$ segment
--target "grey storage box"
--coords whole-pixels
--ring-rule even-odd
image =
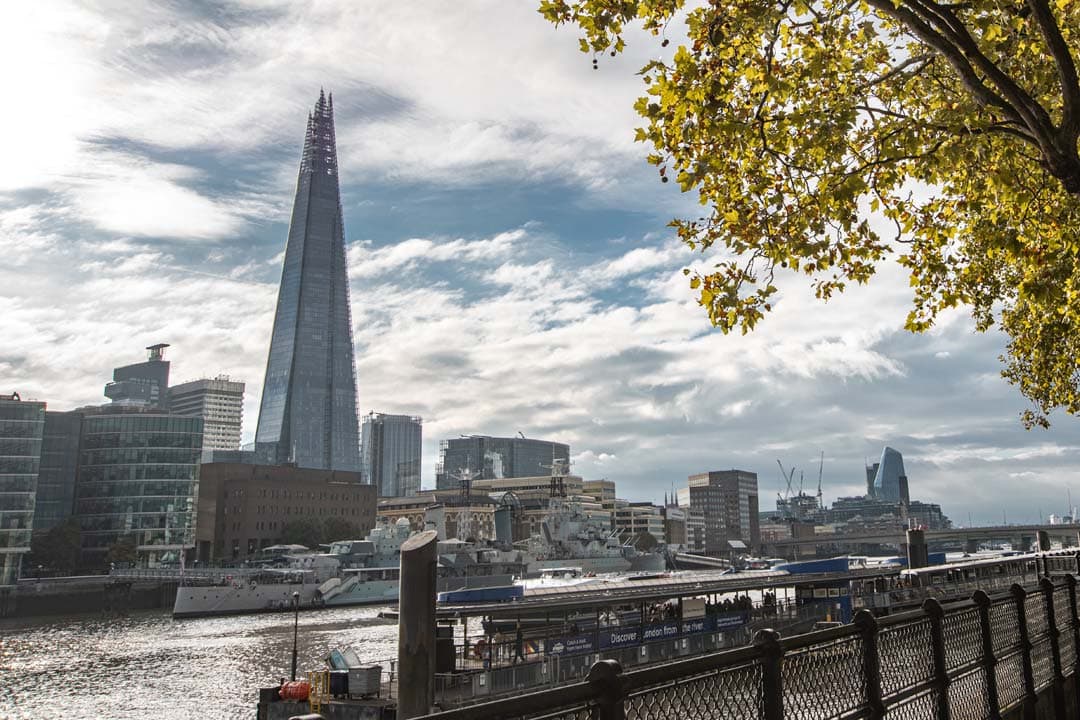
[[[348,672],[348,689],[350,696],[368,696],[378,694],[380,690],[382,669],[382,665],[365,665],[356,667],[349,667]]]

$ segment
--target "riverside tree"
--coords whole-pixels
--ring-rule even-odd
[[[1052,409],[1080,412],[1080,155],[1080,91],[1075,60],[1080,29],[1080,0],[717,0],[684,6],[684,0],[542,0],[539,11],[554,24],[573,24],[582,32],[581,49],[597,62],[624,49],[626,27],[638,23],[655,37],[659,58],[640,68],[647,91],[635,106],[645,122],[636,139],[655,148],[648,156],[663,181],[675,180],[685,192],[696,191],[704,210],[701,216],[672,221],[681,239],[694,249],[726,248],[722,260],[702,273],[686,272],[712,322],[724,331],[751,331],[776,301],[775,274],[783,269],[807,275],[818,298],[827,299],[853,282],[866,283],[881,263],[893,257],[909,272],[914,299],[905,327],[925,331],[945,309],[967,305],[980,331],[998,326],[1008,337],[1003,373],[1034,405],[1022,415],[1026,426],[1045,425]]]

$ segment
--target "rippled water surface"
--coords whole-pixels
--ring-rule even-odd
[[[153,612],[117,618],[81,617],[0,620],[0,718],[11,720],[63,718],[67,720],[124,719],[254,718],[259,688],[270,686],[290,671],[293,630],[293,615],[272,614],[173,621],[167,613]],[[320,668],[330,649],[352,646],[364,661],[384,660],[396,656],[397,623],[376,618],[380,608],[342,608],[299,615],[299,670]]]

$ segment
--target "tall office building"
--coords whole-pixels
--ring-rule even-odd
[[[745,551],[735,543],[741,543],[747,549],[754,549],[760,546],[758,490],[756,473],[732,469],[727,471],[714,471],[690,476],[685,494],[683,490],[679,490],[679,504],[683,505],[684,496],[688,501],[689,507],[704,512],[706,551],[711,554],[725,554],[734,550]]]
[[[148,354],[148,360],[144,362],[116,368],[113,373],[113,381],[106,385],[104,393],[114,404],[123,405],[155,407],[164,411],[168,411],[168,397],[167,393],[170,363],[164,360],[164,349],[170,345],[163,343],[146,347]]]
[[[376,486],[379,497],[397,497],[414,495],[420,490],[421,476],[421,458],[422,418],[414,416],[372,413],[363,417],[361,440],[362,473],[365,482]]]
[[[873,498],[889,502],[901,502],[907,506],[909,502],[908,480],[905,472],[901,453],[887,445],[883,450],[877,469],[873,485]]]
[[[552,475],[552,466],[561,465],[565,471],[569,469],[569,446],[563,443],[519,437],[508,438],[475,435],[443,441],[441,445],[440,462],[436,474],[437,489],[456,488],[459,481],[454,477],[464,468],[475,474],[477,479],[491,479],[548,476]]]
[[[201,417],[203,421],[203,450],[238,450],[240,446],[245,383],[231,380],[224,374],[212,379],[203,379],[182,383],[169,388],[169,407],[172,414]]]
[[[321,92],[313,113],[309,116],[286,249],[256,433],[256,450],[261,462],[272,464],[291,462],[300,467],[356,471],[361,470],[351,318],[332,100]]]
[[[81,527],[83,562],[89,565],[104,566],[111,545],[126,541],[134,545],[139,564],[152,566],[178,561],[180,553],[195,546],[195,525],[203,423],[201,418],[161,414],[149,409],[106,407],[84,410],[76,487],[75,511]]]
[[[29,552],[34,515],[35,496],[45,418],[45,402],[22,401],[16,392],[9,395],[0,395],[0,586],[9,586],[17,583],[23,555]]]
[[[35,530],[46,530],[61,524],[73,513],[82,418],[83,414],[79,411],[58,412],[46,410],[41,455],[41,461],[38,475],[34,522]]]

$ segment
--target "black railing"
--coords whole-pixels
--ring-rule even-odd
[[[1026,589],[1018,585],[993,597],[980,590],[971,599],[945,605],[929,598],[920,610],[878,618],[863,609],[850,625],[784,638],[771,630],[758,630],[751,646],[623,672],[617,660],[601,660],[593,665],[585,682],[428,715],[429,720],[482,720],[498,718],[629,720],[668,718],[827,720],[833,718],[936,718],[940,720],[996,718],[1021,707],[1032,718],[1037,703],[1050,707],[1047,717],[1066,718],[1080,707],[1080,683],[1071,683],[1077,695],[1066,697],[1066,677],[1074,675],[1080,642],[1076,578],[1070,574]]]

